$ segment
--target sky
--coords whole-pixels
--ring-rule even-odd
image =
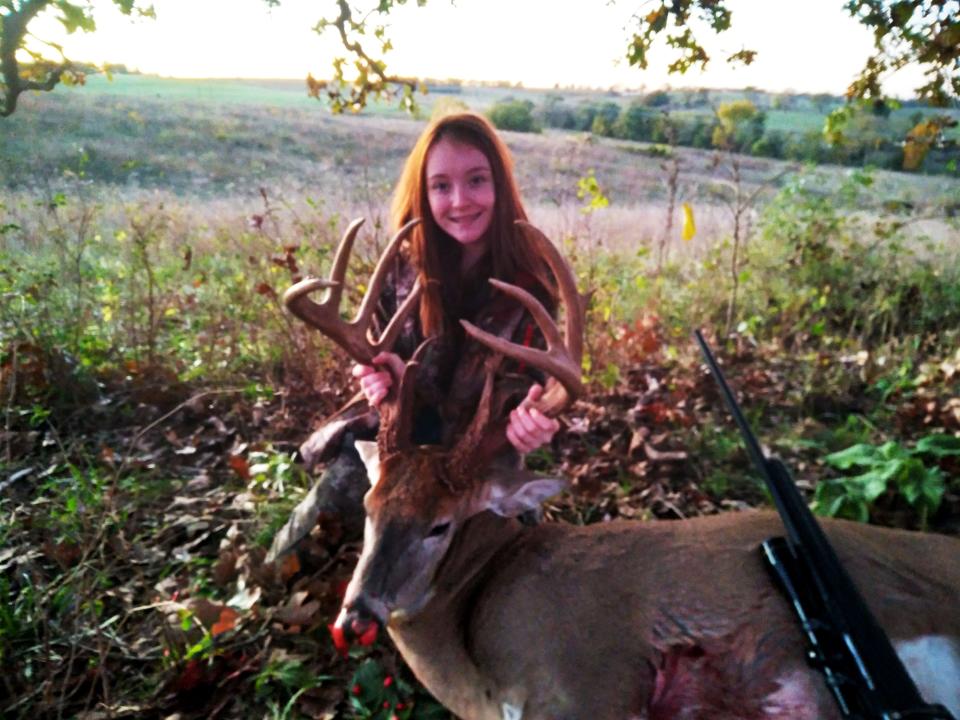
[[[396,48],[385,57],[390,72],[406,76],[520,82],[529,87],[577,86],[638,88],[683,87],[737,88],[749,86],[775,91],[843,93],[873,49],[870,31],[845,13],[842,0],[727,0],[732,13],[732,29],[718,37],[704,31],[701,38],[713,58],[707,72],[691,71],[682,76],[665,73],[674,51],[663,46],[655,47],[648,71],[629,67],[624,58],[634,13],[652,8],[648,0],[454,0],[432,0],[422,9],[413,2],[390,13],[388,34]],[[334,0],[287,0],[272,10],[261,0],[153,0],[157,20],[125,18],[106,0],[94,0],[98,29],[96,33],[66,36],[56,21],[43,17],[33,34],[62,43],[70,59],[124,64],[143,72],[176,77],[304,78],[309,71],[317,78],[329,77],[331,59],[342,50],[332,28],[322,36],[311,30],[324,13],[334,16]],[[913,67],[891,76],[885,88],[893,95],[910,96],[922,77]],[[750,67],[728,65],[723,57],[744,47],[758,51],[757,61]],[[354,5],[373,7],[376,0],[355,0]]]

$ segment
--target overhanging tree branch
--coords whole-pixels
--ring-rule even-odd
[[[27,0],[17,7],[13,2],[4,3],[7,13],[0,15],[0,76],[2,76],[2,107],[0,107],[0,117],[6,117],[14,113],[19,95],[25,91],[32,90],[51,91],[59,82],[66,67],[60,66],[52,67],[42,80],[30,79],[21,77],[19,63],[15,55],[23,44],[29,22],[49,4],[52,0]]]
[[[369,15],[359,20],[354,19],[353,11],[346,0],[337,0],[338,16],[333,20],[321,19],[314,28],[319,34],[331,27],[336,28],[342,45],[355,58],[352,64],[357,75],[349,81],[345,73],[346,57],[336,57],[333,62],[333,77],[327,84],[317,80],[310,74],[307,78],[308,94],[319,99],[321,91],[326,94],[331,111],[338,114],[347,108],[356,113],[365,107],[371,94],[374,98],[391,97],[397,89],[402,89],[401,105],[410,112],[415,109],[414,93],[422,84],[415,78],[393,75],[386,72],[386,64],[383,59],[373,57],[362,46],[358,37],[366,34]],[[386,54],[393,47],[383,26],[377,26],[372,33],[380,45],[380,55]],[[407,0],[381,0],[375,12],[384,15],[388,14],[394,5],[405,5]],[[426,0],[416,0],[419,7],[426,5]]]
[[[82,83],[88,66],[83,69],[65,57],[58,46],[49,44],[60,52],[61,59],[54,61],[26,48],[26,40],[29,35],[29,24],[45,9],[55,9],[58,13],[58,18],[68,33],[72,33],[79,29],[87,33],[96,29],[90,6],[77,4],[68,0],[1,0],[0,5],[0,117],[10,116],[15,112],[20,94],[29,91],[51,91],[62,82],[73,82]],[[115,6],[126,16],[136,12],[139,16],[154,17],[153,6],[137,7],[138,0],[112,0]],[[34,61],[23,65],[16,55],[22,50],[28,51]]]

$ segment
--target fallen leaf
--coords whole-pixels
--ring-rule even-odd
[[[309,625],[320,609],[320,604],[317,600],[312,600],[298,606],[287,605],[277,609],[274,614],[274,619],[289,625]]]
[[[238,612],[228,607],[224,607],[221,611],[218,620],[210,629],[211,635],[214,637],[233,629],[240,616]]]
[[[291,552],[282,559],[279,570],[281,579],[287,581],[301,570],[301,565],[298,557],[295,552]]]
[[[237,566],[238,554],[235,550],[229,549],[222,552],[211,570],[212,577],[215,583],[220,587],[224,587],[236,577],[237,573]]]
[[[639,457],[639,452],[643,447],[646,439],[650,436],[651,432],[649,428],[645,426],[641,426],[634,430],[631,439],[628,450],[628,454],[631,458],[635,458]]]
[[[228,460],[229,467],[242,479],[248,481],[251,479],[249,464],[246,459],[238,455],[231,455]]]

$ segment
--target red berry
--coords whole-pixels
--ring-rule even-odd
[[[362,690],[361,686],[359,684],[355,684],[352,688],[351,691],[354,696],[358,696],[361,694]]]
[[[386,709],[390,708],[390,704],[389,701],[384,701],[383,704],[383,708]]]
[[[385,688],[390,687],[393,683],[393,677],[388,675],[389,676],[386,676],[383,682],[383,685]]]

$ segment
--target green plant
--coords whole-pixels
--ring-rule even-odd
[[[368,720],[446,720],[450,717],[449,713],[424,691],[413,685],[401,677],[389,674],[380,663],[370,657],[363,662],[354,674],[350,682],[349,701],[354,718]]]
[[[269,720],[287,720],[291,717],[297,701],[302,695],[310,690],[321,686],[332,677],[324,675],[317,675],[315,671],[297,659],[289,658],[275,652],[274,655],[256,676],[254,683],[256,697],[267,704],[270,713]],[[284,699],[287,701],[281,706]]]
[[[913,448],[906,448],[892,440],[879,446],[861,443],[827,456],[824,461],[840,471],[861,470],[860,474],[822,481],[817,486],[814,498],[814,510],[820,514],[858,520],[864,522],[868,520],[872,505],[881,497],[890,492],[898,494],[918,513],[920,527],[925,529],[929,515],[938,509],[946,489],[942,471],[935,462],[945,457],[960,456],[960,438],[943,434],[935,434],[922,437]],[[925,464],[924,458],[934,459],[934,464]]]
[[[273,490],[282,495],[286,493],[286,488],[291,485],[305,486],[307,481],[305,473],[301,465],[296,464],[292,454],[268,451],[251,451],[248,456],[249,466],[249,472],[252,482],[268,490]]]
[[[506,99],[496,103],[489,111],[488,115],[491,121],[498,129],[519,132],[539,132],[540,129],[533,114],[533,103],[529,101]]]

